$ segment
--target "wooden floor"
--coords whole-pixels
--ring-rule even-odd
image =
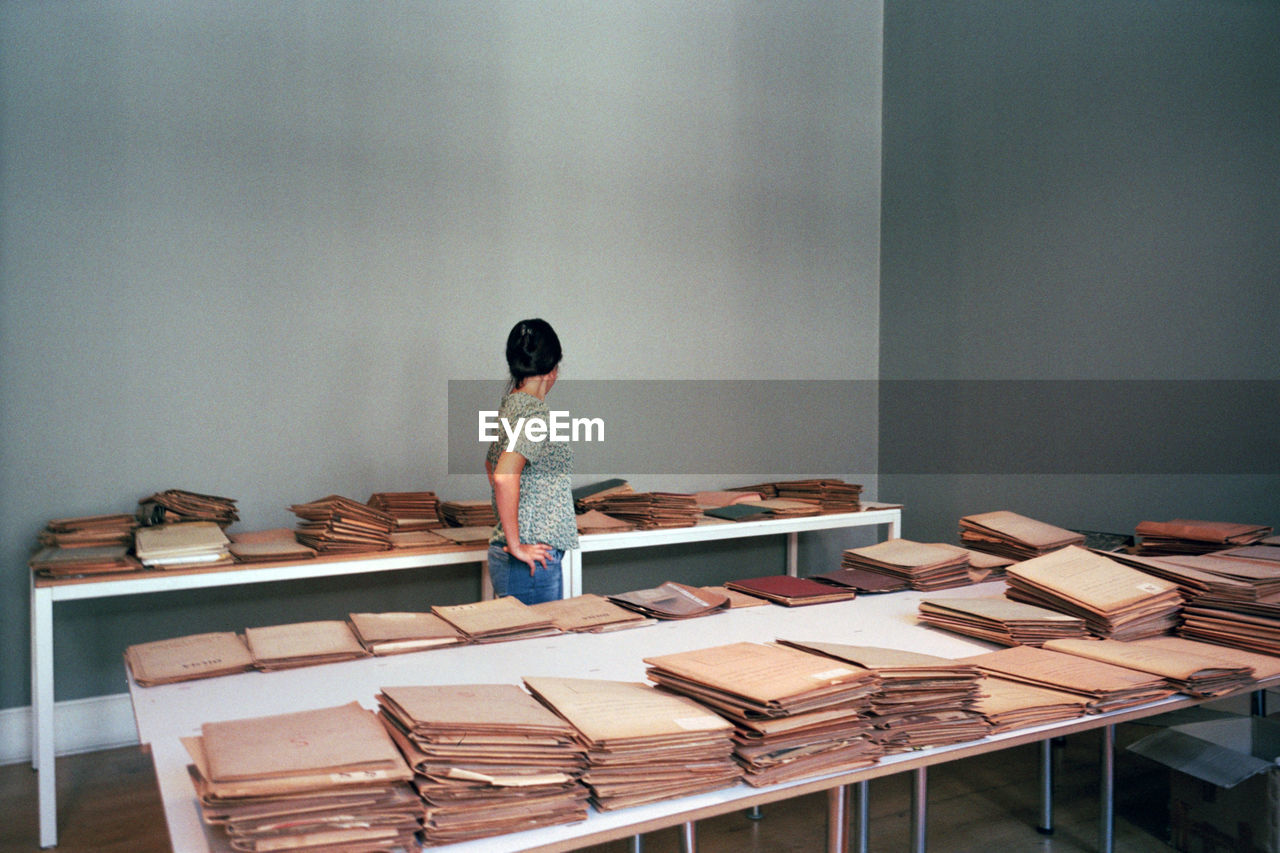
[[[1068,853],[1098,849],[1098,735],[1086,733],[1072,736],[1055,747],[1055,833],[1045,836],[1035,830],[1039,817],[1038,746],[1029,745],[935,767],[929,771],[928,850]],[[171,850],[149,757],[139,748],[125,748],[62,758],[58,760],[60,851],[64,853],[158,853]],[[697,824],[697,848],[702,853],[794,853],[824,850],[826,838],[826,795],[818,794],[764,807],[759,821],[740,811]],[[1120,748],[1116,755],[1116,807],[1114,851],[1121,853],[1167,852],[1167,770]],[[27,765],[0,766],[0,853],[30,853],[39,849],[36,816],[35,775]],[[910,775],[899,774],[870,783],[871,849],[877,853],[910,849]],[[671,829],[644,836],[643,853],[673,853],[680,849],[678,830]],[[629,840],[587,848],[592,853],[627,853],[633,848]],[[1146,732],[1121,726],[1118,733],[1119,746]]]

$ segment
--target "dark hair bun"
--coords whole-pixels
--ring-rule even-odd
[[[560,340],[548,322],[535,318],[520,321],[512,329],[508,337],[506,348],[506,357],[514,386],[518,386],[524,379],[549,373],[558,365],[562,357]]]

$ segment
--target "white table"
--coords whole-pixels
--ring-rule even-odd
[[[914,617],[922,593],[905,592],[795,609],[769,605],[607,634],[579,634],[431,651],[270,673],[253,673],[147,688],[130,685],[140,740],[150,746],[174,850],[227,852],[225,839],[202,824],[180,737],[199,733],[201,723],[224,719],[246,718],[335,705],[354,700],[373,710],[377,692],[385,686],[464,683],[519,683],[522,676],[549,675],[644,681],[644,657],[744,640],[765,641],[780,638],[890,646],[956,658],[992,649],[992,645],[918,625]],[[923,769],[942,762],[1141,718],[1198,702],[1190,697],[1177,696],[1137,708],[1014,731],[968,743],[891,756],[868,768],[761,788],[740,784],[729,789],[612,812],[593,812],[585,822],[517,833],[439,848],[447,853],[514,853],[518,851],[566,851],[817,791],[828,791],[831,816],[842,821],[848,785],[913,769],[923,783]],[[949,597],[999,594],[1002,584],[992,583],[946,592]],[[828,828],[828,850],[843,851],[848,842],[842,826]],[[1109,804],[1106,800],[1103,823],[1109,833]]]

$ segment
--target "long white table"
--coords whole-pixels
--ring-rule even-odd
[[[196,589],[412,569],[425,567],[486,562],[486,549],[462,549],[443,552],[396,551],[222,569],[140,572],[106,577],[51,581],[30,576],[32,717],[32,765],[37,771],[41,847],[57,845],[57,814],[55,770],[56,730],[54,715],[54,605],[60,602]],[[888,538],[901,536],[901,507],[864,501],[865,511],[800,518],[700,524],[694,527],[582,536],[581,549],[565,554],[562,591],[566,597],[582,594],[582,552],[776,535],[788,535],[788,573],[797,573],[797,536],[801,532],[886,525]],[[488,576],[483,572],[483,588],[489,591]]]
[[[147,688],[130,685],[140,740],[150,746],[174,850],[228,852],[225,838],[202,824],[180,737],[199,733],[201,724],[217,720],[255,717],[335,705],[354,700],[373,710],[381,687],[420,684],[519,683],[523,676],[546,675],[644,681],[643,657],[740,641],[767,641],[780,638],[889,646],[955,658],[993,649],[993,645],[918,625],[914,616],[921,593],[903,592],[817,606],[786,608],[774,605],[740,609],[697,619],[663,623],[609,634],[580,634],[447,649],[271,673],[253,673]],[[934,764],[1086,730],[1102,728],[1196,703],[1191,697],[1177,696],[1133,709],[1009,732],[972,742],[891,756],[868,768],[760,788],[740,783],[730,789],[612,812],[592,813],[585,822],[533,830],[440,848],[448,853],[514,853],[518,851],[566,851],[813,792],[827,791],[832,823],[842,821],[849,785],[907,770],[916,770],[922,787],[924,769]],[[947,592],[948,596],[999,595],[1002,584],[990,583]],[[828,829],[829,851],[843,853],[848,839],[842,826]],[[1109,799],[1104,805],[1104,831],[1109,846]]]

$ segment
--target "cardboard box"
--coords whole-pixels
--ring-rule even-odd
[[[1170,797],[1171,845],[1188,853],[1280,853],[1280,728],[1280,721],[1243,715],[1167,727],[1130,745],[1128,749],[1171,768]]]

